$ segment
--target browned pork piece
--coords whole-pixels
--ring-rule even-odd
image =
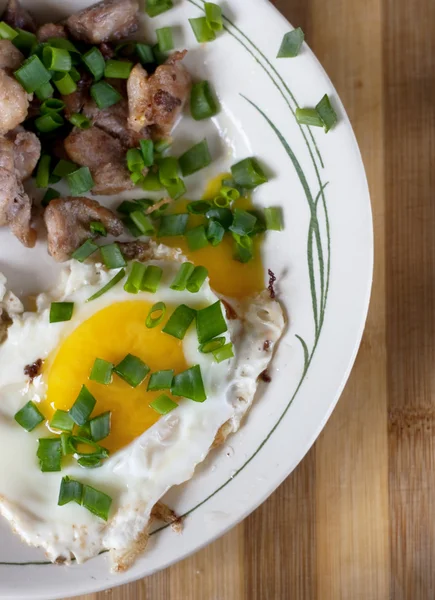
[[[39,160],[41,153],[41,145],[38,137],[32,132],[24,130],[22,127],[18,127],[7,135],[7,138],[13,142],[15,169],[20,180],[23,181],[29,178],[34,170]]]
[[[29,103],[32,96],[27,94],[24,89],[13,77],[8,75],[5,71],[0,69],[0,135],[4,135],[22,123],[26,118],[28,113]]]
[[[67,38],[67,33],[64,25],[60,24],[50,23],[46,23],[39,28],[37,32],[37,38],[39,42],[44,42],[52,38]]]
[[[124,98],[117,103],[106,109],[99,109],[96,104],[92,99],[88,99],[83,106],[83,113],[98,127],[114,137],[119,139],[126,148],[130,148],[138,145],[142,136],[131,130],[128,124],[128,101]]]
[[[151,127],[152,137],[156,139],[167,137],[181,112],[190,93],[191,85],[191,76],[180,62],[184,58],[186,51],[173,53],[164,64],[159,66],[153,75],[149,76],[143,67],[138,64],[134,67],[128,80],[127,87],[129,107],[129,122],[130,128],[138,133],[142,132],[144,128]]]
[[[92,237],[90,230],[90,223],[94,221],[100,221],[111,235],[118,236],[124,232],[123,222],[110,210],[100,205],[97,201],[84,197],[67,197],[52,200],[47,207],[44,214],[44,218],[48,234],[48,251],[55,260],[61,262],[69,259],[72,253],[88,239]]]
[[[130,174],[126,166],[126,152],[120,141],[96,126],[86,130],[74,129],[64,142],[65,150],[72,161],[83,166],[89,167],[95,183],[92,192],[97,195],[118,193],[125,190],[133,189],[134,185],[130,178]]]
[[[0,41],[0,69],[7,69],[13,71],[18,69],[21,65],[24,60],[24,55],[13,45],[11,41],[4,39]]]
[[[27,247],[34,247],[36,240],[36,231],[31,228],[31,208],[32,204],[30,199],[24,190],[21,181],[17,176],[17,172],[15,164],[14,142],[0,137],[0,225],[8,225],[13,234]]]
[[[89,98],[89,91],[94,79],[90,74],[83,72],[80,79],[77,83],[77,89],[73,93],[63,96],[62,99],[65,104],[65,114],[68,119],[75,113],[80,113],[85,104]]]
[[[9,0],[1,19],[14,28],[20,28],[29,31],[33,33],[36,32],[37,26],[33,17],[27,10],[23,8],[19,0]]]
[[[153,257],[154,249],[150,246],[149,242],[135,241],[118,243],[124,257],[128,261],[135,260],[144,261],[149,260]]]
[[[103,0],[103,1],[70,16],[65,22],[70,34],[73,38],[93,44],[99,44],[103,42],[115,41],[125,37],[134,32],[137,31],[139,23],[139,4],[137,0]]]

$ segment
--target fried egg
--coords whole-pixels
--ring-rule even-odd
[[[213,360],[213,355],[200,353],[196,328],[191,326],[181,341],[161,331],[168,316],[182,303],[199,310],[220,300],[207,280],[197,294],[169,288],[185,257],[180,251],[150,242],[150,263],[163,269],[163,277],[157,293],[127,294],[121,282],[93,302],[85,302],[113,278],[114,272],[97,263],[67,262],[58,284],[52,291],[37,296],[35,312],[22,312],[21,302],[7,289],[4,277],[0,282],[0,308],[7,312],[11,321],[0,351],[0,511],[26,543],[43,549],[52,561],[84,561],[106,550],[110,551],[114,570],[126,569],[145,547],[153,508],[169,489],[190,479],[213,445],[238,429],[254,398],[258,376],[269,366],[274,346],[284,330],[284,317],[280,305],[265,292],[240,301],[230,301],[236,312],[227,321],[227,341],[233,343],[234,357],[220,363]],[[101,444],[110,450],[110,457],[97,469],[83,469],[72,458],[64,460],[61,472],[42,473],[36,455],[39,438],[54,436],[47,423],[56,409],[69,410],[84,383],[97,400],[92,416],[111,410],[111,433]],[[176,397],[178,407],[164,417],[148,406],[162,392],[147,392],[147,381],[134,388],[115,375],[110,386],[88,380],[96,356],[116,365],[128,354],[138,355],[154,372],[171,368],[177,374],[195,365],[200,366],[207,398],[203,403]],[[76,503],[57,506],[61,479],[66,476],[96,488],[113,498],[109,518],[105,521]],[[16,423],[13,416],[30,400],[34,402],[47,420],[29,433]],[[74,311],[70,322],[49,323],[50,306],[53,301],[74,302]],[[158,302],[166,303],[168,313],[161,325],[149,330],[144,323],[151,307]],[[25,367],[42,358],[42,370],[31,382],[25,374]]]

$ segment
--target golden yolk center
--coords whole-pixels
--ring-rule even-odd
[[[146,327],[145,320],[153,304],[143,301],[127,301],[116,303],[100,311],[79,325],[63,342],[52,360],[47,361],[45,372],[48,384],[47,396],[42,410],[50,418],[56,409],[68,410],[74,403],[84,383],[97,401],[92,417],[110,410],[112,414],[110,435],[99,443],[113,452],[128,444],[150,427],[159,419],[160,415],[149,407],[149,403],[163,393],[169,394],[169,390],[148,392],[147,387],[149,376],[138,387],[133,388],[114,373],[112,384],[104,385],[88,379],[96,357],[102,358],[116,365],[129,353],[141,358],[150,368],[150,373],[170,369],[178,373],[188,368],[183,352],[182,341],[161,332],[164,322],[151,330]],[[173,311],[168,305],[168,314]]]

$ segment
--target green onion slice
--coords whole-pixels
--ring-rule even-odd
[[[189,369],[179,374],[174,376],[171,392],[173,395],[187,398],[202,403],[207,399],[202,378],[201,369],[199,365],[195,365]]]
[[[190,202],[187,206],[187,210],[190,214],[201,215],[205,215],[211,208],[211,204],[209,201],[205,200],[202,200],[198,201]]]
[[[70,415],[67,411],[61,410],[56,410],[50,422],[50,427],[62,431],[71,433],[74,426],[74,422]]]
[[[186,237],[188,244],[189,250],[196,251],[208,246],[208,239],[206,234],[205,225],[200,225],[190,230],[186,233]]]
[[[178,160],[174,157],[165,157],[160,159],[159,160],[159,177],[161,182],[165,187],[175,185],[180,180],[179,173],[179,165]]]
[[[26,55],[28,55],[33,47],[37,42],[36,35],[32,33],[16,27],[17,36],[13,38],[12,42],[20,51]]]
[[[252,157],[245,159],[234,165],[231,168],[232,175],[236,183],[243,188],[253,189],[262,184],[267,182],[268,180],[257,160]]]
[[[65,103],[61,100],[53,98],[47,98],[42,104],[40,108],[41,113],[43,114],[51,112],[51,111],[56,112],[61,112],[65,107]]]
[[[184,153],[179,159],[179,163],[183,176],[188,176],[204,168],[210,164],[212,161],[206,138],[204,140],[194,146]]]
[[[232,202],[230,198],[222,196],[216,196],[213,201],[213,204],[219,208],[229,208]]]
[[[37,169],[36,174],[36,184],[38,188],[45,188],[49,185],[50,169],[51,157],[47,154],[43,154],[39,160]]]
[[[77,435],[75,436],[71,436],[70,440],[70,444],[74,452],[73,452],[76,457],[93,457],[97,458],[102,459],[108,458],[109,454],[109,450],[100,445],[93,440],[89,437],[84,437]],[[82,446],[87,447],[83,450]],[[89,433],[90,431],[90,424],[89,426]],[[89,448],[92,450],[85,450]]]
[[[55,323],[62,322],[71,320],[74,308],[74,302],[52,302],[50,308],[49,323]]]
[[[83,61],[93,76],[96,81],[100,80],[103,77],[106,64],[103,56],[98,48],[94,46],[94,47],[84,54],[82,58]]]
[[[113,105],[119,102],[122,98],[121,94],[118,91],[105,81],[101,81],[92,85],[90,89],[91,96],[97,104],[98,108],[103,109],[108,108]]]
[[[58,503],[59,506],[63,506],[71,502],[75,502],[80,505],[82,504],[83,484],[66,476],[62,478],[59,494]]]
[[[159,48],[161,52],[168,52],[174,49],[173,32],[172,27],[164,27],[156,30],[157,39]]]
[[[226,341],[226,337],[217,337],[205,343],[200,345],[199,349],[202,353],[206,354],[211,353],[221,348],[225,345]]]
[[[56,472],[61,471],[62,448],[60,438],[56,437],[57,438],[40,438],[38,441],[38,445],[37,456],[39,460],[41,472]]]
[[[63,178],[69,174],[77,170],[78,166],[74,163],[68,160],[60,159],[56,166],[53,170],[53,174],[58,177]]]
[[[257,220],[257,218],[253,215],[247,211],[240,209],[235,208],[233,215],[233,222],[229,229],[233,232],[241,236],[247,235],[253,231]]]
[[[208,276],[208,270],[203,266],[197,266],[189,278],[186,286],[187,290],[191,293],[198,293]]]
[[[77,85],[70,73],[56,72],[53,76],[53,82],[56,87],[60,93],[65,96],[71,94],[77,90]]]
[[[175,215],[168,215],[162,216],[157,236],[158,237],[172,236],[183,235],[186,229],[188,220],[188,214],[179,214]]]
[[[270,230],[282,231],[284,227],[283,222],[282,210],[277,207],[270,207],[264,209],[264,213],[266,224],[267,229]]]
[[[89,456],[87,457],[80,457],[77,461],[78,465],[84,468],[97,468],[101,466],[102,462],[102,461],[99,457],[95,456]]]
[[[28,432],[32,431],[41,423],[45,420],[45,418],[38,408],[34,402],[30,401],[25,404],[23,408],[18,411],[14,416],[15,421],[23,428]]]
[[[203,344],[228,330],[227,324],[222,313],[221,302],[217,301],[216,303],[207,307],[197,311],[196,321],[198,340],[200,344]]]
[[[213,219],[210,219],[207,228],[207,237],[211,245],[215,246],[219,245],[222,241],[225,233],[224,227],[217,221]]]
[[[70,433],[64,432],[62,432],[60,436],[62,452],[62,455],[65,456],[69,455],[74,454],[75,450],[72,446],[70,441],[72,437]]]
[[[138,172],[136,171],[142,172],[145,166],[143,158],[141,151],[135,148],[132,148],[127,151],[126,157],[127,161],[127,166],[130,172]]]
[[[140,43],[136,43],[135,47],[135,51],[139,60],[142,65],[147,65],[155,63],[155,57],[151,46],[146,44]]]
[[[232,225],[233,219],[233,214],[231,210],[227,208],[215,207],[206,212],[206,216],[208,219],[212,219],[220,223],[222,227],[226,230]]]
[[[92,234],[96,235],[100,235],[104,237],[107,237],[107,231],[105,227],[102,222],[96,221],[92,221],[90,224],[90,230]]]
[[[154,304],[146,318],[146,327],[150,329],[155,327],[159,325],[162,321],[166,313],[166,304],[162,302],[157,302],[159,303]]]
[[[172,383],[174,375],[174,370],[162,370],[151,374],[147,389],[147,391],[157,391],[171,388]]]
[[[154,145],[152,140],[146,139],[140,139],[140,149],[145,167],[151,167],[154,163]]]
[[[36,97],[41,101],[43,101],[53,96],[54,92],[54,87],[48,82],[43,84],[42,84],[35,92]]]
[[[150,236],[155,233],[155,229],[153,224],[150,218],[141,211],[133,211],[129,216],[131,220],[135,225],[138,229],[140,231],[141,235]]]
[[[89,378],[92,381],[94,381],[100,384],[107,385],[112,382],[112,374],[114,366],[112,363],[100,358],[96,358],[93,365]]]
[[[69,119],[70,123],[75,126],[83,130],[89,129],[92,125],[92,124],[91,120],[84,115],[79,113],[73,113]]]
[[[110,59],[106,62],[105,66],[104,75],[106,78],[121,79],[128,79],[133,67],[133,63],[129,61],[122,61]]]
[[[186,262],[181,265],[175,278],[173,282],[170,287],[172,289],[176,291],[185,291],[187,283],[195,268],[193,264],[189,262]]]
[[[139,292],[143,277],[145,273],[146,267],[143,263],[139,262],[134,262],[131,267],[131,270],[127,279],[124,285],[124,290],[130,294],[136,294]]]
[[[120,248],[118,244],[115,241],[114,243],[103,246],[100,247],[101,256],[105,265],[108,269],[113,269],[123,267],[127,264]]]
[[[92,513],[106,521],[107,521],[112,501],[111,497],[104,493],[95,489],[88,485],[84,485],[83,490],[82,505]]]
[[[129,353],[119,364],[114,367],[114,372],[132,387],[137,387],[145,378],[151,369],[138,357],[137,357]]]
[[[205,2],[204,6],[205,10],[206,19],[209,26],[212,30],[217,31],[221,31],[223,28],[223,22],[222,11],[220,6],[214,3],[210,2]]]
[[[41,205],[44,207],[48,206],[51,200],[58,198],[61,196],[60,192],[53,188],[49,187],[46,191],[41,201]]]
[[[297,108],[295,113],[297,122],[302,125],[321,127],[323,127],[323,122],[316,109],[301,108]]]
[[[178,407],[178,404],[175,402],[165,394],[161,394],[161,395],[153,401],[148,405],[161,415],[165,415],[173,410]]]
[[[107,411],[95,417],[89,421],[90,429],[91,436],[93,441],[97,442],[101,440],[106,438],[110,434],[111,426],[111,412]]]
[[[53,131],[63,126],[64,122],[63,118],[55,112],[51,111],[51,112],[44,114],[37,118],[34,122],[36,129],[42,133],[48,133]]]
[[[212,41],[216,39],[216,35],[214,30],[210,27],[205,16],[197,18],[189,19],[190,24],[196,38],[199,43],[203,43]]]
[[[27,92],[30,93],[34,92],[43,85],[49,82],[51,78],[51,74],[45,67],[37,55],[33,55],[24,61],[21,67],[14,72],[14,76]]]
[[[80,262],[84,262],[88,257],[98,250],[98,247],[92,240],[88,239],[78,248],[72,253],[71,257],[76,260]]]
[[[278,58],[292,58],[298,56],[304,41],[304,33],[300,27],[284,35],[277,57]]]
[[[197,83],[193,84],[191,92],[190,103],[190,107],[192,118],[198,121],[213,117],[219,112],[220,107],[215,97],[213,89],[208,81],[202,81]]]
[[[237,188],[225,186],[222,186],[220,190],[219,195],[224,198],[231,202],[238,200],[240,197],[240,192]]]
[[[148,265],[143,276],[139,289],[150,293],[156,293],[159,287],[163,273],[162,268],[154,265]]]
[[[332,106],[329,98],[327,94],[325,94],[321,101],[317,104],[316,109],[317,113],[321,119],[326,133],[330,131],[336,124],[338,120],[337,114]]]
[[[80,167],[80,168],[66,176],[67,183],[69,187],[72,196],[78,196],[87,192],[91,190],[94,185],[94,181],[88,167]]]
[[[241,236],[235,233],[232,233],[235,242],[234,259],[242,263],[246,263],[250,261],[253,257],[253,242],[250,236],[247,235]]]
[[[89,418],[95,406],[96,402],[95,398],[90,392],[85,385],[82,385],[80,392],[72,407],[70,408],[69,413],[71,417],[76,424],[81,426],[85,425]]]
[[[103,295],[108,291],[114,287],[124,278],[125,274],[125,269],[121,269],[106,285],[93,295],[89,298],[88,298],[86,302],[89,302],[99,298]]]
[[[43,62],[46,68],[52,71],[69,72],[72,67],[72,62],[70,53],[66,49],[56,48],[49,46],[43,47]]]
[[[212,352],[215,360],[219,363],[234,357],[233,346],[230,342],[220,348],[216,349]]]
[[[172,0],[147,0],[146,10],[147,14],[151,17],[155,17],[172,8],[173,4]]]
[[[6,39],[11,41],[17,37],[18,36],[18,32],[4,21],[0,21],[0,38],[2,39]]]
[[[195,318],[197,311],[183,304],[175,309],[162,331],[180,340],[184,339],[186,332]]]

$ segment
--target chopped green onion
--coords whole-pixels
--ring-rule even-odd
[[[138,206],[136,202],[134,201],[124,201],[118,206],[117,210],[119,213],[129,215],[129,214],[138,210]]]
[[[230,203],[239,199],[240,198],[240,194],[239,190],[233,187],[223,186],[222,186],[220,190],[219,195],[229,201]]]
[[[219,208],[229,208],[231,204],[232,201],[227,197],[221,196],[216,196],[213,201],[214,205],[218,207]]]
[[[186,237],[189,249],[192,251],[196,251],[208,246],[208,239],[206,235],[205,225],[200,225],[190,230],[186,233]]]
[[[164,27],[156,30],[157,39],[159,48],[161,52],[168,52],[174,49],[173,32],[172,27]]]
[[[142,235],[141,232],[131,220],[128,216],[123,219],[122,220],[125,226],[133,237],[139,237]]]
[[[37,455],[40,465],[41,472],[56,472],[61,471],[61,465],[62,453],[61,440],[58,438],[40,438],[38,441],[38,446]]]
[[[10,26],[5,22],[1,20],[0,25],[0,38],[2,39],[6,39],[11,41],[18,36],[18,35],[17,31]]]
[[[50,98],[45,100],[42,104],[40,108],[40,112],[43,114],[48,113],[51,111],[56,112],[61,112],[65,107],[65,103],[61,100],[53,98]]]
[[[186,286],[187,290],[191,293],[198,293],[208,276],[208,271],[205,267],[201,266],[197,266],[194,270],[189,279]]]
[[[137,43],[135,50],[141,64],[146,65],[154,63],[155,59],[153,51],[151,46],[146,44],[141,43]]]
[[[16,27],[17,36],[13,38],[12,42],[19,50],[25,54],[29,54],[32,48],[37,42],[36,35],[32,33]]]
[[[161,217],[160,225],[157,236],[158,237],[172,236],[183,235],[186,229],[188,220],[188,214],[178,214],[176,215],[166,215]]]
[[[179,159],[179,164],[184,177],[192,174],[208,166],[212,161],[206,138],[203,141],[197,144],[184,153]]]
[[[97,442],[101,440],[106,438],[110,433],[111,427],[111,413],[112,412],[108,411],[95,417],[89,421],[91,436],[93,441]]]
[[[239,234],[233,233],[233,237],[235,242],[234,259],[242,263],[246,263],[250,261],[253,257],[253,241],[249,235],[240,236]]]
[[[219,349],[225,345],[226,339],[225,337],[217,337],[203,344],[201,344],[199,348],[200,352],[205,354],[214,352],[214,351]]]
[[[284,226],[283,225],[282,209],[276,207],[264,208],[264,213],[266,224],[267,229],[270,230],[282,231]]]
[[[35,89],[35,94],[40,101],[43,101],[53,96],[54,92],[54,89],[50,82],[47,82],[43,84],[36,90]]]
[[[119,246],[116,242],[111,244],[100,247],[101,256],[105,265],[109,269],[113,269],[127,266],[126,265],[126,261]]]
[[[74,480],[66,476],[62,478],[59,495],[58,502],[58,506],[63,506],[71,502],[75,502],[80,505],[82,504],[83,487],[82,483]]]
[[[48,42],[39,42],[41,43],[37,43],[33,48],[32,46],[31,55],[36,55],[42,62],[43,54],[43,49],[49,45]]]
[[[153,265],[147,265],[145,273],[140,284],[140,291],[146,291],[150,293],[156,293],[159,287],[163,272],[163,271],[160,267]]]
[[[71,433],[74,426],[74,422],[68,412],[63,410],[56,410],[50,422],[50,426],[54,429],[58,429],[58,430]]]
[[[166,304],[162,302],[158,302],[151,308],[147,316],[146,321],[146,327],[150,329],[155,327],[159,325],[163,319],[166,313]]]
[[[82,457],[77,460],[78,465],[82,467],[83,468],[97,468],[101,466],[102,462],[100,458],[96,456],[88,456],[86,457]]]
[[[179,405],[166,395],[162,393],[159,397],[152,401],[149,405],[152,408],[158,413],[162,415],[166,415],[173,410]]]
[[[229,229],[233,221],[233,214],[231,210],[227,208],[220,208],[216,207],[211,209],[206,213],[206,218],[214,220],[221,224],[224,229]]]
[[[111,497],[95,489],[88,485],[84,485],[83,490],[82,505],[92,513],[106,521],[107,521],[112,501]]]
[[[177,159],[173,157],[167,157],[159,159],[159,178],[161,183],[167,190],[172,199],[176,199],[182,195],[183,195],[186,190],[183,180],[179,176],[179,164]],[[157,150],[157,145],[154,149]]]
[[[71,258],[72,258],[80,262],[84,262],[88,257],[98,250],[98,246],[90,239],[88,239],[78,248],[72,253]]]
[[[205,200],[202,200],[198,201],[191,202],[187,205],[187,209],[190,214],[201,215],[203,215],[207,213],[207,211],[211,209],[211,204],[209,201]]]
[[[220,348],[216,349],[212,352],[214,357],[217,363],[218,362],[219,363],[234,357],[233,346],[230,342]]]
[[[78,427],[77,434],[75,437],[87,438],[85,439],[90,440],[91,436],[90,431],[89,420],[85,425]],[[72,448],[72,453],[76,452],[75,448],[70,444]]]
[[[96,457],[100,459],[106,459],[109,455],[109,450],[99,445],[87,435],[84,437],[76,435],[77,436],[71,436],[70,440],[70,444],[73,449],[76,456],[83,457]],[[92,448],[92,451],[85,451],[81,448],[82,444],[91,448]],[[89,431],[89,436],[90,436],[90,426],[87,422],[85,429],[87,434]]]
[[[134,185],[141,185],[144,181],[145,178],[144,177],[142,173],[142,171],[135,171],[130,174],[130,178]]]
[[[30,401],[14,415],[15,421],[28,432],[32,431],[41,423],[46,419],[39,410],[34,402]]]
[[[252,158],[247,158],[232,166],[231,169],[232,175],[236,183],[243,188],[252,189],[268,181],[268,180],[257,160],[251,157]]]
[[[35,120],[35,125],[38,130],[42,133],[48,133],[53,131],[59,128],[64,124],[64,120],[61,116],[54,112],[50,112],[42,115]]]
[[[175,309],[162,331],[178,339],[184,339],[186,332],[195,318],[197,311],[183,304]]]
[[[74,454],[75,451],[71,444],[71,437],[72,437],[69,433],[65,432],[62,432],[60,436],[62,451],[62,455],[65,456],[69,455]]]
[[[101,81],[92,85],[90,89],[91,96],[97,104],[98,108],[103,109],[108,108],[113,105],[119,102],[122,98],[121,94],[118,91],[105,81]]]
[[[158,154],[162,154],[171,148],[172,142],[170,138],[165,138],[167,139],[162,139],[155,142],[154,147],[156,153]]]
[[[278,58],[293,58],[299,55],[304,39],[304,33],[300,27],[284,35],[277,57]]]
[[[210,27],[205,16],[197,18],[189,19],[190,24],[196,38],[199,43],[203,43],[212,41],[216,39],[216,35],[214,30]]]
[[[120,61],[111,59],[106,62],[104,73],[105,78],[121,79],[128,79],[133,67],[133,63],[129,61]]]
[[[185,291],[187,283],[195,268],[193,264],[189,262],[184,262],[180,267],[176,276],[170,288],[176,291]]]
[[[332,106],[329,98],[326,93],[316,107],[316,110],[323,123],[324,129],[326,133],[330,131],[336,124],[338,120],[337,114]]]
[[[74,302],[52,302],[50,310],[49,321],[50,323],[54,323],[68,321],[71,319],[73,313],[74,307]]]
[[[193,84],[191,92],[190,103],[191,116],[197,121],[213,117],[219,112],[220,108],[210,84],[208,81],[203,81]]]
[[[217,31],[221,31],[223,28],[223,22],[222,11],[220,6],[214,3],[210,2],[205,2],[204,6],[205,10],[206,19],[209,26],[212,30]]]
[[[247,235],[252,232],[255,226],[257,219],[254,215],[244,210],[235,208],[233,215],[233,222],[229,229],[233,232],[241,236]]]
[[[221,302],[217,301],[216,303],[207,307],[197,311],[197,315],[196,324],[199,344],[203,344],[228,330],[227,324],[222,313]]]
[[[46,46],[43,50],[43,62],[45,66],[49,70],[54,71],[65,72],[69,72],[72,67],[71,55],[68,51],[64,49],[56,48],[50,46]]]
[[[104,237],[107,237],[107,231],[105,227],[101,222],[97,221],[94,221],[90,223],[90,230],[92,234],[96,235],[100,235]]]
[[[80,81],[81,77],[81,75],[79,71],[73,66],[69,72],[69,74],[74,82],[77,83]]]
[[[90,375],[89,374],[89,379],[103,385],[109,385],[112,380],[112,374],[114,366],[112,363],[100,358],[96,358],[93,365]]]
[[[93,295],[89,298],[88,298],[86,302],[89,302],[99,298],[116,285],[124,278],[125,274],[125,269],[121,269],[106,285]]]
[[[142,199],[137,199],[133,202],[139,205],[143,210],[147,210],[149,208],[154,205],[154,201],[152,199],[146,198],[140,198]],[[135,212],[133,211],[132,211],[130,212]]]
[[[114,371],[117,375],[127,382],[132,387],[137,387],[145,378],[151,369],[139,358],[129,353],[119,364],[115,366]]]
[[[65,177],[69,174],[77,170],[78,166],[74,163],[68,160],[60,159],[56,166],[53,170],[53,174],[61,179]]]
[[[143,263],[137,262],[133,262],[132,267],[126,282],[124,286],[124,290],[129,293],[137,294],[140,289],[141,283],[145,273],[146,267]]]
[[[76,424],[81,426],[85,425],[91,415],[96,403],[96,401],[94,397],[89,391],[85,385],[82,385],[80,392],[72,407],[70,408],[69,413],[71,417]]]
[[[61,196],[60,192],[59,192],[53,188],[49,187],[46,191],[43,198],[42,197],[41,205],[44,207],[48,206],[51,200],[58,198]]]
[[[162,370],[151,374],[147,389],[147,391],[157,391],[171,388],[174,372],[173,370]]]
[[[157,16],[173,7],[173,3],[172,0],[148,0],[147,2],[146,11],[149,16],[153,17]]]
[[[165,186],[168,194],[171,198],[175,200],[183,196],[186,191],[186,188],[184,182],[180,177],[177,182],[176,184],[170,185]],[[142,185],[143,189],[145,189],[144,185],[143,187]]]
[[[195,365],[189,369],[179,374],[174,377],[171,392],[173,395],[188,398],[197,402],[204,402],[207,398],[205,391],[201,373],[201,369],[199,365]]]
[[[94,181],[92,177],[91,173],[88,167],[81,167],[73,172],[66,175],[66,179],[72,196],[78,196],[87,192],[91,190],[94,185]]]
[[[53,48],[62,49],[67,51],[71,54],[72,64],[78,64],[81,59],[81,54],[71,41],[65,38],[56,37],[52,37],[47,40],[47,44]]]
[[[297,108],[295,113],[297,122],[302,125],[321,127],[323,127],[323,122],[316,109]]]
[[[39,188],[46,188],[49,184],[51,156],[44,153],[39,160],[37,169],[36,174],[36,186]]]
[[[145,167],[151,167],[154,163],[154,145],[152,140],[144,139],[140,139],[140,150],[142,154],[143,164],[144,162]]]
[[[140,150],[133,148],[128,150],[126,156],[127,162],[127,166],[130,172],[142,171],[145,166],[142,154]]]
[[[61,94],[65,96],[71,94],[77,90],[77,85],[70,73],[56,72],[53,76],[53,82],[56,87]]]
[[[96,81],[100,80],[103,77],[106,64],[104,58],[102,54],[98,48],[94,46],[87,52],[83,55],[82,59],[85,64],[93,76]]]
[[[84,115],[79,113],[73,113],[69,119],[70,123],[75,126],[83,130],[88,129],[92,126],[92,124],[91,120]]]
[[[223,226],[217,221],[213,219],[210,219],[207,228],[207,237],[211,245],[215,247],[221,243],[225,234],[225,230]]]
[[[264,213],[258,210],[249,210],[248,212],[256,218],[256,222],[254,227],[253,229],[249,234],[250,237],[260,234],[265,232],[267,228],[266,226],[266,222],[264,217]]]
[[[140,211],[135,211],[129,214],[130,218],[139,230],[142,235],[150,236],[155,233],[155,229],[152,222],[150,218]]]

